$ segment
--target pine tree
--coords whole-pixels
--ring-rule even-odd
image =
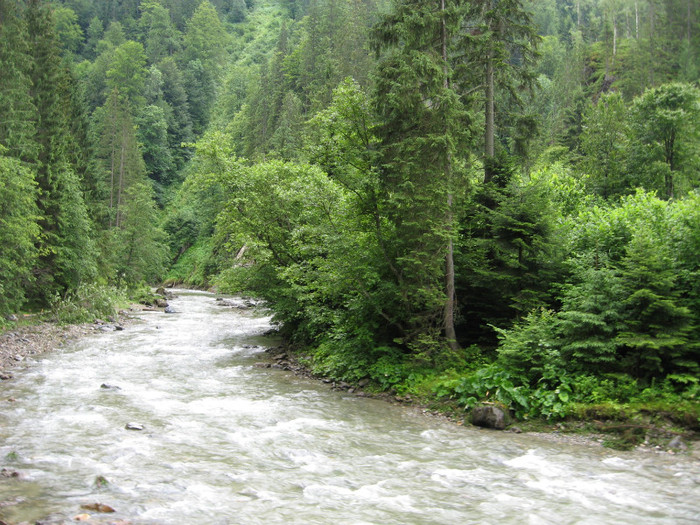
[[[0,66],[2,73],[0,77],[0,144],[8,148],[7,155],[27,161],[35,161],[38,153],[35,140],[37,113],[31,94],[31,85],[30,70],[31,60],[28,39],[29,37],[25,19],[15,0],[0,0]]]
[[[75,145],[70,129],[69,116],[71,105],[72,78],[67,70],[62,67],[59,53],[60,47],[54,31],[50,11],[37,0],[30,0],[27,11],[27,17],[31,55],[32,97],[38,113],[36,141],[38,145],[38,155],[36,165],[36,179],[39,190],[38,204],[40,215],[41,236],[39,246],[40,257],[35,273],[37,277],[33,294],[40,303],[44,303],[55,293],[62,293],[93,277],[95,273],[95,253],[91,235],[92,224],[88,216],[79,179],[69,153]]]
[[[377,47],[389,51],[380,63],[376,80],[376,109],[383,123],[377,130],[382,141],[384,191],[389,217],[395,230],[395,260],[394,267],[406,323],[413,338],[433,337],[439,328],[452,349],[457,349],[457,339],[454,327],[455,305],[453,249],[455,225],[454,195],[457,189],[456,155],[467,142],[466,132],[471,122],[463,105],[457,86],[453,84],[453,60],[455,36],[463,15],[460,2],[433,1],[419,2],[410,0],[396,3],[393,13],[383,18],[376,31]]]
[[[38,224],[37,189],[32,171],[17,159],[6,156],[7,150],[0,145],[0,245],[2,249],[0,253],[0,318],[20,308],[25,298],[25,292],[32,280],[32,273],[37,257],[36,244],[40,231]]]
[[[691,346],[688,337],[693,328],[691,312],[680,304],[680,294],[676,287],[676,276],[666,247],[652,241],[647,232],[637,232],[628,246],[627,254],[622,263],[621,276],[623,284],[624,328],[616,338],[616,343],[622,347],[623,361],[632,373],[644,379],[663,376],[676,368],[697,372],[697,362],[689,358]]]
[[[469,11],[463,22],[463,47],[465,62],[459,70],[459,75],[471,80],[473,88],[483,91],[484,116],[484,163],[485,169],[484,182],[489,182],[492,176],[491,167],[496,159],[496,125],[497,103],[499,92],[510,95],[517,103],[520,99],[519,91],[532,86],[535,78],[533,67],[535,56],[535,47],[539,39],[533,24],[530,10],[525,8],[522,0],[479,0],[467,3]]]

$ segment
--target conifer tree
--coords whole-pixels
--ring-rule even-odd
[[[471,81],[474,88],[483,92],[484,115],[484,160],[485,169],[484,182],[489,182],[492,177],[491,168],[496,160],[496,118],[499,93],[508,94],[516,101],[520,100],[519,92],[533,84],[535,77],[532,68],[535,56],[535,47],[539,39],[533,24],[530,11],[524,7],[522,0],[478,0],[466,3],[470,12],[464,20],[463,37],[465,64],[459,70],[461,76],[472,77]],[[479,72],[473,77],[475,71]]]
[[[95,253],[91,235],[92,225],[87,212],[81,188],[81,184],[69,153],[75,145],[70,131],[69,116],[71,101],[72,79],[68,71],[61,66],[60,48],[49,9],[41,4],[40,0],[30,0],[27,11],[27,17],[31,55],[32,96],[38,113],[36,141],[38,146],[38,155],[36,165],[36,180],[38,184],[41,235],[39,246],[40,257],[35,273],[36,277],[34,297],[43,304],[55,293],[62,293],[93,277],[95,273]]]
[[[40,231],[38,224],[37,190],[32,171],[18,159],[6,156],[7,149],[0,145],[0,245],[2,249],[0,253],[0,318],[20,308],[25,298],[25,292],[32,280],[32,270],[35,265],[37,254],[36,244]]]
[[[35,140],[37,113],[31,95],[31,82],[30,73],[31,61],[26,21],[17,3],[13,0],[0,0],[0,66],[2,73],[0,77],[0,145],[6,146],[8,155],[27,161],[36,160],[37,146]]]
[[[453,242],[455,227],[454,194],[458,189],[455,157],[467,142],[466,132],[471,122],[463,104],[457,87],[453,82],[454,44],[463,14],[461,2],[440,0],[428,2],[407,1],[395,2],[394,12],[383,18],[376,30],[377,47],[388,51],[379,65],[376,81],[376,109],[383,123],[378,129],[383,151],[383,190],[389,217],[395,229],[394,250],[394,267],[406,323],[415,338],[434,337],[438,328],[453,349],[458,347],[454,324],[455,308]]]

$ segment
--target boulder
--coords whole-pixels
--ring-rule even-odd
[[[138,423],[130,422],[125,425],[125,429],[130,430],[136,431],[140,431],[144,430],[144,426]]]
[[[167,305],[164,310],[165,313],[170,314],[176,313],[174,309],[169,305]]]
[[[674,436],[676,437],[672,438],[668,445],[669,450],[670,449],[674,449],[683,450],[688,449],[686,445],[683,441],[680,436]]]
[[[481,427],[502,430],[506,428],[510,422],[510,418],[507,410],[493,404],[483,404],[473,408],[471,412],[471,421],[473,425]]]
[[[155,301],[155,304],[157,307],[164,308],[168,306],[168,304],[166,300],[161,298],[157,298]]]

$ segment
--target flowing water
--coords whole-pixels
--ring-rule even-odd
[[[649,453],[622,453],[589,446],[564,445],[530,436],[463,428],[391,404],[331,390],[328,385],[301,378],[284,371],[253,366],[262,356],[270,321],[263,313],[221,307],[210,294],[184,292],[170,303],[178,313],[150,312],[125,330],[91,337],[40,358],[3,384],[0,401],[0,466],[23,474],[20,479],[0,479],[0,519],[10,523],[48,519],[48,523],[72,523],[76,514],[91,514],[92,523],[128,522],[135,525],[298,524],[700,524],[700,463],[693,458]],[[111,516],[81,509],[81,504],[105,503],[118,511]],[[126,430],[129,421],[144,425],[142,431]],[[104,390],[103,383],[120,387]]]

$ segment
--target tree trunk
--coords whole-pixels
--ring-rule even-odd
[[[638,1],[636,0],[634,5],[635,7],[635,36],[636,40],[639,40],[639,8]]]
[[[488,183],[491,179],[492,174],[490,169],[489,162],[495,155],[494,139],[495,131],[494,85],[493,51],[489,51],[489,55],[487,59],[486,71],[485,94],[485,156],[484,160],[485,166],[484,183]]]
[[[613,43],[612,64],[614,65],[617,49],[617,35],[618,31],[617,20],[616,16],[613,14],[612,20],[613,24]]]
[[[580,0],[577,0],[576,2],[577,18],[577,29],[580,29],[581,23],[581,7]]]
[[[121,201],[124,182],[125,166],[125,145],[122,143],[120,161],[120,166],[118,186],[118,193],[116,213],[116,227],[120,226]]]
[[[443,315],[445,336],[451,349],[459,350],[454,323],[455,297],[455,280],[453,239],[452,239],[454,223],[452,184],[452,177],[451,154],[448,149],[446,161],[446,181],[448,190],[447,199],[447,218],[448,240],[445,271],[446,291],[446,296]],[[442,51],[444,82],[444,87],[446,91],[450,89],[447,48],[447,30],[445,18],[445,0],[441,0],[442,24]]]

